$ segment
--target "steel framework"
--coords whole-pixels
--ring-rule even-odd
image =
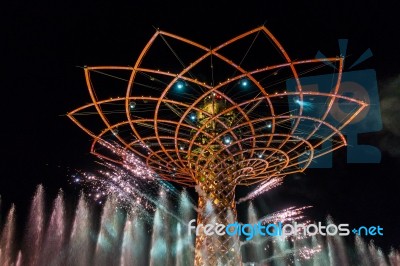
[[[195,42],[167,32],[157,30],[140,54],[134,66],[97,66],[84,68],[86,82],[92,102],[69,112],[68,117],[93,138],[91,153],[119,164],[123,161],[98,146],[101,141],[112,138],[143,159],[162,179],[179,183],[185,186],[196,186],[200,190],[198,224],[216,222],[225,224],[237,220],[234,199],[236,185],[249,185],[294,173],[303,172],[314,159],[346,145],[346,139],[340,131],[368,106],[366,102],[339,94],[344,59],[340,57],[292,61],[282,46],[266,27],[261,26],[231,39],[212,49]],[[240,249],[237,239],[224,236],[212,238],[200,233],[196,240],[195,265],[216,265],[220,262],[229,265],[237,265],[241,263]],[[266,37],[276,49],[281,62],[264,65],[255,69],[244,69],[242,61],[232,60],[223,53],[225,49],[242,41],[261,34]],[[187,65],[177,56],[180,68],[160,70],[157,65],[157,59],[151,58],[152,67],[147,67],[146,56],[160,37],[176,55],[167,39],[198,49],[201,53]],[[332,77],[335,81],[328,93],[302,88],[301,79],[308,71],[299,71],[301,67],[323,66],[328,62],[335,64],[338,70]],[[123,93],[111,98],[101,98],[96,95],[92,74],[105,74],[112,78],[122,79],[107,72],[128,72]],[[217,83],[212,80],[200,81],[194,73],[203,71],[199,66],[211,59],[211,74],[218,71],[212,62],[217,60],[233,70],[233,75],[226,75],[225,79]],[[334,121],[329,118],[333,106],[339,102],[353,107],[341,121]],[[104,126],[102,130],[94,130],[97,124],[83,122],[80,115],[93,113],[99,115]],[[296,85],[293,91],[283,90],[279,81],[293,79]],[[315,105],[312,111],[308,111],[305,103]],[[327,142],[332,143],[326,150],[323,145]],[[115,95],[114,90],[109,90],[109,95]],[[280,84],[277,89],[270,84]]]

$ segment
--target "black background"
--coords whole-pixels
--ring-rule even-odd
[[[85,85],[82,69],[75,67],[86,65],[132,65],[141,50],[154,32],[154,27],[180,35],[210,47],[264,23],[280,41],[292,58],[313,58],[319,49],[327,55],[339,55],[337,39],[349,39],[348,52],[354,60],[370,47],[374,56],[358,68],[376,68],[381,100],[394,98],[399,103],[400,72],[398,7],[395,1],[362,1],[356,2],[320,1],[243,1],[236,3],[229,1],[212,2],[196,1],[178,4],[171,1],[146,1],[124,5],[111,1],[106,4],[92,2],[63,4],[38,4],[17,1],[1,4],[1,33],[0,116],[1,130],[0,191],[3,217],[11,202],[16,203],[18,216],[23,218],[37,185],[42,183],[50,199],[61,188],[69,195],[76,195],[80,188],[69,184],[69,176],[77,169],[90,169],[95,158],[89,154],[90,138],[70,121],[64,114],[90,101]],[[378,146],[382,152],[382,162],[378,164],[347,164],[345,150],[334,152],[334,169],[310,169],[303,175],[289,176],[281,187],[258,199],[255,203],[262,214],[288,206],[314,205],[309,214],[318,220],[330,214],[337,223],[349,223],[353,225],[381,225],[384,229],[384,237],[375,237],[375,243],[386,249],[400,246],[400,224],[398,166],[400,162],[399,125],[398,112],[389,108],[381,108],[385,128],[380,132],[360,135],[360,142]],[[237,194],[245,194],[240,189]]]

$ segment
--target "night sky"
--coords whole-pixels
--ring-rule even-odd
[[[188,38],[208,46],[214,46],[243,32],[264,24],[278,39],[292,58],[313,58],[318,50],[329,56],[339,55],[338,39],[348,39],[348,60],[353,62],[369,47],[374,56],[356,67],[360,70],[373,67],[377,74],[383,124],[383,131],[359,135],[359,142],[375,146],[381,150],[383,160],[378,164],[347,164],[345,148],[334,153],[333,169],[311,169],[302,175],[288,176],[283,186],[255,201],[258,208],[264,208],[261,212],[273,211],[286,206],[314,205],[310,215],[320,218],[330,214],[336,223],[349,223],[353,225],[382,225],[385,236],[375,239],[375,243],[387,249],[392,245],[398,247],[400,243],[400,183],[397,169],[400,164],[400,50],[398,12],[397,1],[370,1],[325,3],[314,1],[298,1],[294,4],[280,1],[244,1],[239,4],[231,1],[221,1],[217,4],[203,1],[195,1],[180,5],[164,1],[126,5],[92,3],[66,4],[36,4],[10,1],[1,7],[1,60],[0,88],[2,100],[0,106],[2,151],[0,182],[3,215],[11,202],[17,203],[17,214],[23,218],[37,184],[43,184],[50,199],[61,188],[69,195],[78,195],[79,187],[70,184],[70,175],[78,169],[91,169],[94,165],[95,158],[89,154],[90,138],[68,119],[66,113],[90,101],[84,79],[83,70],[76,66],[91,65],[133,65],[139,53],[155,31],[154,27]]]

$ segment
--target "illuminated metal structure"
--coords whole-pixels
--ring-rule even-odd
[[[249,185],[294,173],[303,172],[314,159],[346,145],[341,129],[351,122],[367,105],[363,101],[340,95],[340,84],[344,59],[340,57],[322,59],[292,60],[278,41],[267,28],[261,26],[240,35],[214,48],[208,48],[195,42],[164,31],[157,30],[140,54],[134,66],[97,66],[84,68],[85,78],[92,102],[67,114],[74,122],[94,139],[91,149],[93,154],[117,163],[124,163],[101,145],[102,140],[115,140],[142,159],[160,178],[187,186],[196,186],[199,193],[199,204],[198,223],[216,222],[225,224],[236,220],[235,199],[235,188],[239,185]],[[216,265],[220,262],[225,265],[237,265],[241,263],[240,248],[236,238],[224,236],[212,237],[201,234],[196,238],[195,265]],[[304,89],[301,83],[301,77],[306,76],[311,70],[320,71],[327,63],[335,64],[337,72],[332,75],[332,88],[327,93]],[[340,101],[352,107],[347,116],[335,123],[328,119],[333,105]],[[293,79],[296,83],[295,91],[287,91],[282,83],[288,79]],[[102,123],[82,121],[89,116],[78,116],[93,113],[100,117]],[[255,42],[260,38],[267,40],[265,48],[255,48]],[[254,47],[256,56],[246,64],[245,60]],[[123,89],[118,93],[110,81],[100,79],[114,80]],[[163,42],[174,57],[168,58],[165,51],[160,48]],[[250,48],[241,53],[239,51],[250,37]],[[316,106],[312,112],[306,110],[307,103]],[[328,149],[323,149],[325,142],[332,142]],[[100,124],[105,124],[101,130],[94,130]],[[182,60],[179,53],[191,59]],[[101,97],[99,92],[105,93],[106,97]],[[151,52],[162,50],[158,55]],[[166,61],[165,65],[161,64],[162,59]]]

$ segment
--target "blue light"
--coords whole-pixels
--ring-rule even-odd
[[[132,101],[132,102],[129,103],[129,106],[131,110],[135,109],[136,105],[136,103]]]
[[[294,100],[294,102],[300,106],[304,107],[306,109],[312,109],[312,103],[304,101],[299,100],[297,97]]]
[[[195,113],[191,113],[193,114],[189,114],[191,115],[189,116],[191,121],[196,121],[197,117]]]
[[[182,90],[183,89],[185,85],[184,82],[180,81],[177,81],[176,84],[176,88],[180,90]]]
[[[271,122],[268,122],[267,121],[266,126],[268,129],[272,128],[272,123]]]
[[[249,84],[248,80],[246,79],[244,79],[240,81],[240,85],[243,87],[247,87]]]
[[[224,135],[223,142],[227,145],[228,145],[232,143],[232,139],[230,135],[226,135],[225,137]]]

